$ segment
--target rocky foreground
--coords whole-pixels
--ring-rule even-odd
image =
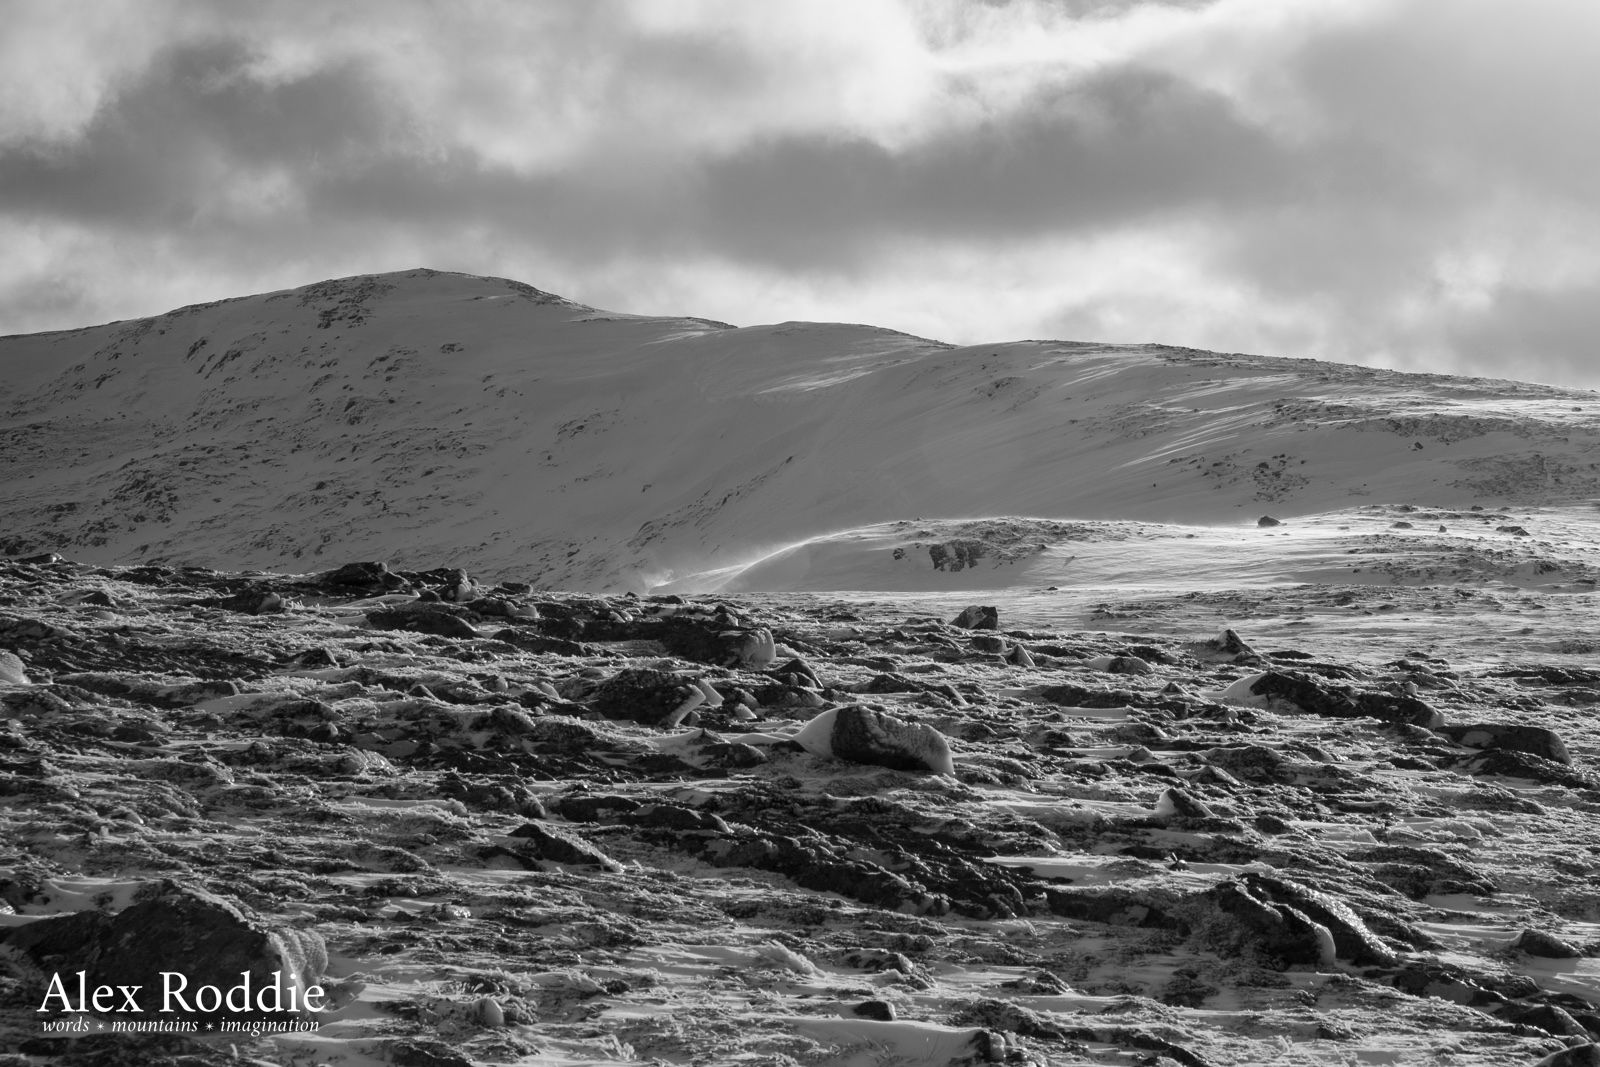
[[[724,600],[580,596],[478,584],[462,571],[396,572],[368,563],[307,576],[84,566],[48,556],[0,563],[0,819],[0,1051],[0,1064],[240,1063],[851,1065],[921,1064],[1600,1063],[1599,674],[1563,656],[1493,668],[1418,651],[1378,658],[1256,641],[1246,618],[1186,634],[1018,629],[981,604],[957,617],[909,616],[827,598]],[[99,1032],[111,1012],[87,1013],[84,1030],[46,1030],[40,1008],[53,974],[122,975],[163,963],[172,969],[250,976],[277,970],[325,990],[326,1004],[286,1033],[218,1033],[227,1012],[187,1013],[192,1032]],[[1386,591],[1322,589],[1303,593],[1347,606]]]

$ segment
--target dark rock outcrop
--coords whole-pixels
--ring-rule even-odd
[[[591,706],[606,718],[628,720],[651,726],[660,726],[668,723],[676,712],[701,693],[696,686],[682,676],[666,671],[644,668],[628,668],[603,682],[592,695]]]
[[[982,629],[993,630],[998,628],[998,612],[996,606],[972,605],[962,610],[952,621],[952,625],[966,629]]]
[[[795,736],[795,743],[816,755],[902,770],[953,774],[954,766],[948,743],[936,729],[925,724],[906,722],[867,705],[852,705],[823,712],[813,719]]]
[[[155,1017],[204,1020],[224,1017],[263,1020],[315,1015],[307,1009],[306,994],[316,987],[329,961],[321,937],[310,931],[271,926],[247,915],[240,907],[209,892],[168,881],[149,885],[134,903],[114,916],[92,910],[45,918],[8,929],[3,942],[47,972],[69,975],[85,970],[87,986],[128,987],[139,1010]],[[202,986],[227,991],[240,985],[245,975],[250,989],[239,997],[243,1010],[231,1003],[203,1011]],[[48,991],[40,988],[32,998],[38,1003]],[[327,1003],[315,996],[308,1005],[313,1008]],[[291,996],[300,1011],[287,1011]],[[111,1003],[123,1004],[120,993]]]
[[[1434,730],[1464,747],[1522,752],[1560,764],[1571,765],[1572,758],[1564,742],[1554,731],[1547,728],[1520,724],[1492,723],[1478,723],[1467,725],[1441,725]]]
[[[441,605],[419,603],[396,609],[381,609],[367,613],[366,618],[369,624],[378,629],[393,630],[457,638],[475,638],[479,636],[474,626],[459,615]]]

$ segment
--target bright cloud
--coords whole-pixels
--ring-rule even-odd
[[[346,274],[424,266],[508,275],[602,306],[755,322],[807,317],[866,321],[961,342],[1043,336],[1178,344],[1600,386],[1590,340],[1600,332],[1600,202],[1592,191],[1600,149],[1589,111],[1600,87],[1600,9],[1588,0],[1290,3],[1279,0],[804,0],[592,0],[579,4],[370,2],[221,5],[185,0],[21,0],[0,50],[0,331],[67,327]]]

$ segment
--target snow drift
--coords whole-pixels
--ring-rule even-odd
[[[566,588],[837,588],[983,582],[928,557],[911,580],[892,524],[1027,516],[1027,521],[1162,524],[1170,536],[1115,539],[1169,546],[1102,560],[1101,571],[1141,575],[1189,531],[1254,537],[1258,516],[1305,520],[1367,505],[1409,503],[1445,508],[1587,501],[1600,495],[1600,398],[1591,392],[1168,347],[1029,341],[959,348],[866,325],[795,323],[737,328],[706,320],[603,313],[513,281],[423,270],[343,279],[79,330],[0,339],[0,550],[57,550],[90,562],[154,561],[304,571],[369,557],[407,566],[459,565],[486,575]],[[1029,566],[1064,542],[1026,535],[1008,560],[985,557],[994,584],[1048,577]]]

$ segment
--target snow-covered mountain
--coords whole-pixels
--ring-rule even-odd
[[[1278,559],[1285,574],[1318,576],[1359,539],[1404,520],[1375,505],[1421,507],[1433,556],[1475,544],[1480,554],[1520,536],[1494,509],[1600,500],[1600,395],[1550,387],[1166,347],[1027,341],[959,348],[870,326],[802,322],[750,327],[599,311],[509,280],[421,270],[341,279],[80,330],[0,338],[0,550],[57,551],[91,562],[159,561],[305,572],[360,558],[411,566],[459,565],[485,575],[569,588],[908,588],[1049,583],[1085,567],[1098,578],[1161,582],[1193,576],[1237,542],[1262,546],[1238,574]],[[1267,513],[1288,524],[1265,531],[1256,522]]]

